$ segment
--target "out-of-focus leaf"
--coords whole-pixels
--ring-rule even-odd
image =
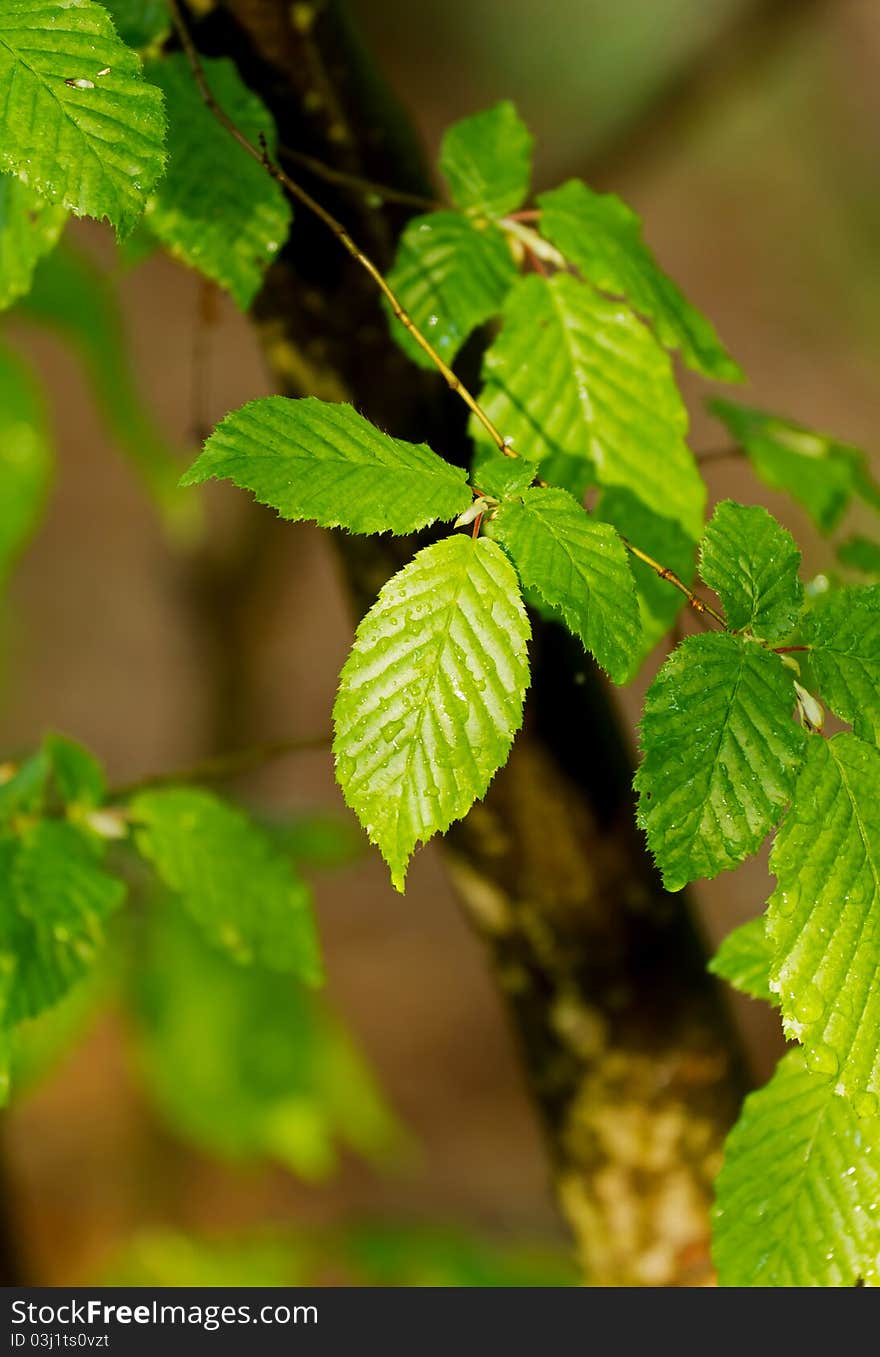
[[[880,542],[858,535],[854,535],[838,546],[836,553],[841,563],[849,568],[870,576],[880,577]]]
[[[364,1061],[342,1025],[325,1004],[290,977],[256,967],[240,967],[209,945],[180,910],[153,904],[136,955],[140,1057],[147,1083],[165,1119],[178,1134],[210,1153],[232,1160],[273,1159],[306,1179],[323,1179],[335,1168],[338,1146],[345,1144],[369,1159],[385,1156],[403,1138]]]
[[[80,251],[65,243],[44,261],[37,270],[32,289],[20,303],[16,313],[57,331],[81,358],[103,415],[120,447],[129,456],[173,531],[190,539],[200,523],[198,502],[177,487],[182,465],[139,393],[128,350],[120,308],[110,279]]]
[[[166,0],[101,0],[103,7],[109,11],[119,36],[127,45],[136,49],[144,49],[164,36],[170,29],[170,14]]]
[[[4,346],[0,346],[0,584],[38,523],[44,505],[53,469],[53,453],[41,396],[28,369]]]
[[[166,1229],[144,1231],[136,1235],[100,1272],[98,1285],[114,1287],[282,1287],[307,1285],[309,1280],[306,1263],[313,1250],[310,1243],[285,1236],[256,1236],[228,1239],[219,1238],[201,1239]]]
[[[207,791],[194,788],[171,788],[143,793],[129,804],[138,848],[213,945],[241,964],[254,964],[289,973],[308,984],[319,984],[323,976],[310,892],[287,859],[276,850],[269,835],[241,811]]]
[[[452,1225],[397,1224],[365,1224],[348,1230],[309,1230],[307,1237],[288,1232],[229,1238],[197,1238],[166,1230],[147,1231],[137,1235],[103,1271],[98,1283],[109,1286],[179,1287],[194,1286],[315,1286],[330,1280],[332,1285],[422,1287],[567,1287],[579,1284],[575,1270],[561,1253],[546,1247],[509,1243],[497,1244]]]
[[[748,456],[760,478],[772,488],[784,491],[800,503],[823,533],[831,533],[855,495],[876,507],[880,504],[880,490],[870,477],[865,454],[859,449],[771,413],[718,398],[708,401],[708,410],[719,418]]]
[[[0,310],[6,309],[21,295],[28,291],[37,262],[56,245],[67,217],[66,208],[50,204],[15,176],[0,174]]]

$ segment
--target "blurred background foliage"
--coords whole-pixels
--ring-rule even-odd
[[[461,923],[434,851],[419,856],[405,901],[394,895],[336,795],[326,752],[311,751],[240,778],[229,787],[267,820],[280,845],[313,884],[330,982],[318,1000],[284,977],[235,966],[148,893],[133,866],[134,917],[119,922],[104,966],[57,1009],[24,1027],[12,1056],[18,1094],[4,1126],[6,1232],[19,1279],[53,1285],[98,1279],[119,1284],[557,1285],[572,1281],[546,1184],[541,1145],[481,958]],[[25,459],[47,490],[47,516],[12,577],[3,606],[0,748],[11,756],[35,744],[47,725],[68,729],[97,750],[117,782],[185,764],[219,748],[323,730],[352,623],[328,545],[315,530],[253,519],[235,494],[177,492],[177,471],[206,427],[228,409],[268,389],[254,339],[233,305],[166,258],[142,234],[119,252],[105,230],[77,224],[38,269],[34,292],[3,317],[0,359],[0,455]],[[690,297],[709,314],[752,379],[744,398],[868,448],[877,447],[880,275],[875,259],[880,213],[880,11],[872,0],[565,0],[539,11],[530,0],[352,0],[362,33],[432,153],[449,121],[508,96],[538,137],[537,189],[575,173],[624,195],[645,218],[647,239]],[[706,465],[712,496],[763,502],[796,532],[809,575],[840,568],[801,510],[722,456]],[[705,931],[716,939],[765,897],[761,861],[701,893]],[[736,1008],[760,1077],[778,1054],[772,1018],[745,999]],[[153,33],[161,6],[118,2],[129,37]],[[725,440],[695,401],[693,446],[712,451]],[[223,545],[232,540],[248,562],[244,579],[224,574]],[[10,536],[0,541],[0,573],[23,546],[10,514]],[[847,530],[874,536],[867,510],[856,508]],[[632,723],[648,673],[621,700]]]

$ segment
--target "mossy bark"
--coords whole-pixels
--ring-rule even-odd
[[[705,955],[685,898],[666,895],[634,827],[629,750],[604,684],[577,648],[556,628],[535,620],[534,673],[525,729],[488,795],[447,838],[446,851],[454,878],[510,1015],[534,1101],[545,1128],[553,1181],[589,1281],[594,1284],[694,1285],[709,1279],[708,1206],[721,1143],[743,1092],[742,1066],[720,997],[705,971]],[[394,435],[423,440],[458,463],[467,460],[464,412],[438,378],[413,368],[393,344],[372,283],[321,225],[298,208],[291,239],[256,304],[255,319],[278,386],[286,392],[347,399]],[[274,112],[281,142],[343,171],[414,192],[431,191],[408,125],[361,50],[340,2],[291,4],[284,0],[201,1],[194,32],[202,52],[232,56]],[[298,173],[293,163],[287,167],[337,215],[380,267],[388,267],[406,210]],[[412,543],[339,539],[355,607],[368,607],[380,585],[411,551]]]

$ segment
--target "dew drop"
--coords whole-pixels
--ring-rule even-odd
[[[821,1018],[825,1009],[825,1002],[819,990],[813,985],[808,985],[797,1000],[795,1007],[795,1016],[800,1022],[808,1024],[815,1022]]]
[[[812,1072],[821,1074],[834,1075],[838,1069],[838,1059],[834,1052],[826,1046],[818,1045],[806,1053],[806,1065]]]

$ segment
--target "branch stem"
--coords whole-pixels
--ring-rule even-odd
[[[179,0],[167,0],[172,20],[202,99],[212,114],[238,144],[253,158],[263,165],[269,174],[297,201],[324,223],[351,257],[368,273],[387,300],[395,317],[408,331],[447,383],[478,419],[502,455],[518,460],[519,455],[499,431],[468,388],[459,379],[416,325],[377,266],[357,245],[342,224],[274,161],[263,138],[259,149],[245,136],[216,100],[208,84],[200,56],[184,19]],[[694,610],[708,615],[725,627],[724,617],[698,596],[670,569],[622,538],[628,551],[683,593]],[[518,223],[537,220],[541,214],[536,208],[509,214],[508,223]]]
[[[323,733],[308,737],[281,738],[207,758],[180,770],[148,776],[110,789],[109,801],[124,801],[143,791],[184,783],[222,780],[252,770],[276,759],[312,750],[328,748],[332,741],[331,733]]]
[[[725,618],[715,608],[692,591],[677,574],[657,561],[621,535],[624,547],[636,558],[648,566],[662,579],[667,581],[684,594],[690,605],[697,613],[706,614],[726,628]]]

